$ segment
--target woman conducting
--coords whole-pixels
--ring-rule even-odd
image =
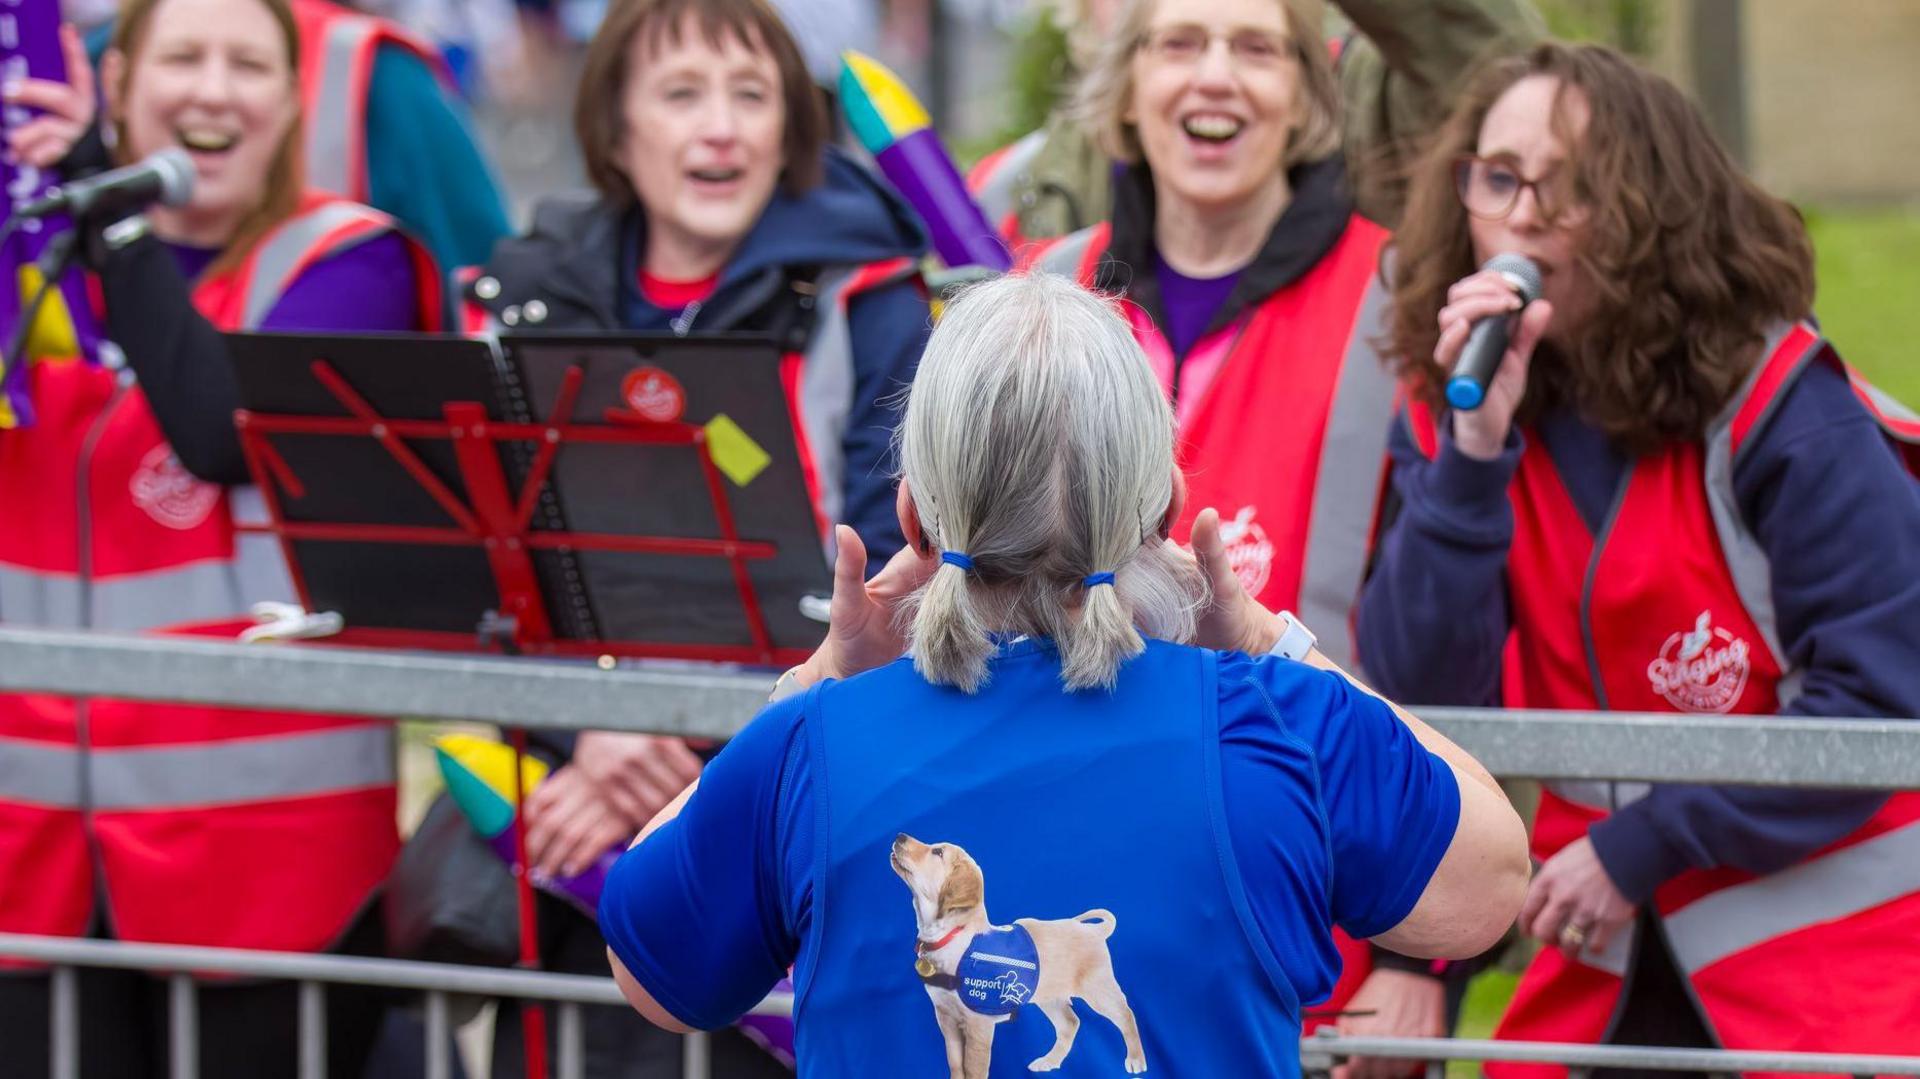
[[[466,291],[475,313],[501,331],[642,331],[680,334],[743,333],[772,337],[787,354],[783,373],[816,508],[822,522],[851,522],[886,555],[896,550],[889,438],[898,416],[891,399],[909,383],[931,319],[915,266],[925,242],[911,211],[878,180],[827,144],[828,126],[798,47],[764,0],[615,0],[588,49],[576,104],[575,128],[595,195],[540,204],[528,236],[503,242]],[[565,762],[528,802],[530,855],[544,869],[568,872],[627,839],[700,771],[700,758],[679,739],[588,731],[553,748]],[[596,1075],[680,1075],[680,1044],[616,1009],[594,1009],[586,1017],[589,1070]],[[558,903],[542,907],[547,961],[555,969],[605,973],[604,947],[590,918]],[[728,1074],[785,1073],[740,1037],[716,1041],[716,1065]],[[517,1068],[519,1023],[502,1022],[496,1062]]]
[[[1920,444],[1920,422],[1847,370],[1811,320],[1814,256],[1799,214],[1740,174],[1681,91],[1604,47],[1552,45],[1490,67],[1462,99],[1414,176],[1394,274],[1393,354],[1420,394],[1393,435],[1395,512],[1359,610],[1367,669],[1386,693],[1443,704],[1721,714],[1908,717],[1920,714],[1920,489],[1901,461]],[[1606,783],[1548,785],[1532,837],[1540,866],[1520,926],[1549,945],[1526,972],[1499,1035],[1517,1039],[1909,1054],[1920,1051],[1920,996],[1885,990],[1885,971],[1912,966],[1920,933],[1920,795]],[[1438,391],[1476,319],[1512,316],[1515,337],[1480,409],[1445,412]],[[1543,297],[1524,309],[1508,284],[1474,268],[1496,253],[1525,255],[1543,271]],[[1522,1075],[1519,1065],[1488,1065],[1496,1076]]]
[[[1496,940],[1518,908],[1527,870],[1519,821],[1483,768],[1447,740],[1331,669],[1300,622],[1259,608],[1233,578],[1211,512],[1196,520],[1197,564],[1166,538],[1185,506],[1170,407],[1125,322],[1107,303],[1054,276],[1007,277],[974,288],[947,309],[918,370],[900,435],[899,526],[912,543],[869,585],[859,540],[843,528],[830,635],[811,661],[781,677],[773,704],[713,761],[698,786],[616,865],[600,913],[625,992],[643,1014],[669,1028],[715,1027],[745,1011],[792,965],[803,1074],[1007,1076],[1057,1068],[1063,1074],[1297,1075],[1301,1003],[1326,994],[1339,970],[1330,925],[1419,956],[1469,955]]]
[[[291,598],[277,544],[237,542],[230,493],[247,479],[231,417],[237,400],[221,330],[409,330],[434,328],[440,303],[432,262],[381,213],[301,189],[296,25],[283,0],[135,0],[125,6],[100,78],[119,162],[139,160],[170,146],[186,150],[196,171],[191,201],[105,228],[92,222],[80,245],[100,284],[109,334],[128,361],[123,372],[77,360],[40,360],[29,371],[38,423],[0,433],[0,492],[13,527],[0,528],[0,618],[11,624],[124,631],[168,630],[232,637],[253,601]],[[6,695],[0,702],[0,921],[6,931],[298,951],[379,949],[372,900],[397,851],[391,738],[385,723],[309,715],[269,715],[117,701]],[[208,983],[199,990],[201,1072],[208,1075],[294,1075],[296,988],[290,983]],[[101,971],[81,974],[82,1074],[155,1075],[168,1057],[165,983],[136,973]],[[22,160],[76,175],[108,163],[94,118],[94,84],[76,33],[62,31],[71,85],[31,80],[8,87],[9,98],[43,114],[9,133],[9,150]],[[44,972],[0,974],[0,1036],[21,1074],[44,1073],[49,984]],[[381,997],[361,989],[329,994],[334,1073],[354,1076],[381,1019]]]

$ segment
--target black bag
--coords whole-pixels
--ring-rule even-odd
[[[511,872],[473,828],[448,794],[440,793],[416,830],[403,846],[388,879],[384,912],[387,939],[392,956],[403,959],[494,966],[511,966],[518,957],[518,922],[515,887]]]

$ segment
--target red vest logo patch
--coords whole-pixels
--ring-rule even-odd
[[[643,366],[629,373],[622,382],[622,396],[629,406],[644,419],[658,423],[667,423],[678,419],[684,411],[685,399],[683,388],[673,376],[658,367]]]
[[[1220,532],[1232,570],[1250,596],[1258,596],[1269,580],[1275,552],[1274,546],[1267,534],[1254,518],[1256,510],[1252,505],[1241,508],[1233,518],[1221,521]]]
[[[191,530],[204,523],[220,501],[221,487],[197,479],[183,467],[168,445],[163,443],[150,449],[135,470],[129,482],[129,491],[134,503],[159,524],[180,531]]]
[[[1727,713],[1743,692],[1750,672],[1751,645],[1744,639],[1735,637],[1727,629],[1711,626],[1711,611],[1701,611],[1692,630],[1672,634],[1661,647],[1659,655],[1646,668],[1653,690],[1680,710],[1698,713]]]

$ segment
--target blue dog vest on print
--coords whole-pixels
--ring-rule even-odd
[[[1028,1002],[1037,986],[1039,975],[1039,957],[1031,934],[1022,926],[1014,925],[1007,928],[981,933],[975,936],[956,966],[956,990],[962,1003],[970,1010],[980,1014],[994,1016],[1010,1014]]]

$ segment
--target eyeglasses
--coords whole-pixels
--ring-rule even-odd
[[[1487,220],[1503,220],[1512,213],[1523,190],[1531,189],[1539,212],[1549,224],[1565,225],[1581,223],[1590,213],[1592,207],[1574,192],[1571,178],[1560,169],[1541,177],[1526,178],[1514,167],[1502,161],[1463,154],[1454,163],[1455,188],[1461,204],[1472,216]]]
[[[1231,61],[1235,67],[1248,70],[1265,70],[1278,68],[1292,57],[1291,43],[1284,35],[1244,27],[1226,34],[1216,35],[1197,25],[1184,24],[1155,30],[1141,41],[1139,48],[1160,61],[1175,65],[1190,66],[1198,64],[1216,40],[1225,40]]]

